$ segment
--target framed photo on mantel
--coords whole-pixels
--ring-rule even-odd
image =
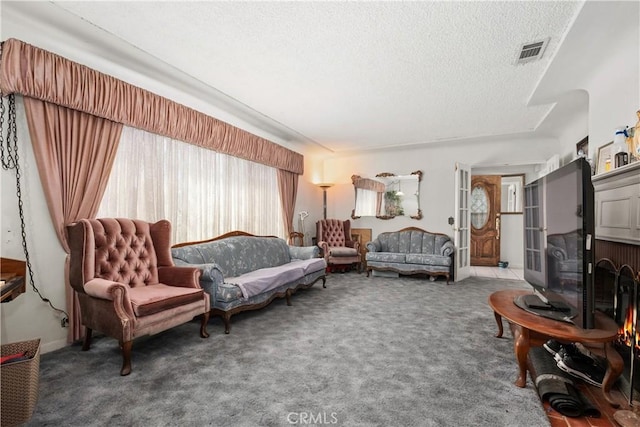
[[[613,141],[612,141],[598,148],[596,174],[606,173],[612,169],[612,159],[611,152]]]

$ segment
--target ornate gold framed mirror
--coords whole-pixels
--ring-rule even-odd
[[[422,178],[422,171],[416,171],[406,175],[398,175],[386,172],[378,174],[373,178],[364,178],[358,175],[352,175],[352,181],[355,192],[355,205],[351,217],[355,219],[374,216],[380,219],[390,219],[399,216],[407,216],[413,219],[422,219],[422,212],[420,205],[420,185]]]

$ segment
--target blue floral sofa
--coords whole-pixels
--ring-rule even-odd
[[[282,239],[276,237],[256,236],[240,231],[235,231],[207,241],[184,243],[172,246],[171,252],[175,265],[182,266],[198,267],[202,272],[200,280],[201,287],[210,295],[211,315],[222,316],[225,326],[225,333],[230,333],[230,316],[242,311],[262,308],[267,305],[276,297],[285,297],[288,305],[291,305],[290,297],[297,289],[310,287],[319,280],[323,280],[323,287],[326,287],[326,261],[319,257],[319,250],[317,246],[302,247],[290,246]]]
[[[432,277],[445,276],[448,284],[452,271],[453,265],[454,246],[449,236],[439,233],[433,233],[414,227],[410,227],[397,231],[380,233],[376,239],[366,244],[367,252],[365,257],[367,266],[367,277],[371,271],[392,271],[401,274],[427,274]]]

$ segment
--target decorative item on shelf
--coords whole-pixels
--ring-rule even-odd
[[[607,172],[611,170],[611,153],[613,141],[605,144],[599,147],[597,153],[596,174],[599,174]]]
[[[588,157],[588,136],[584,138],[576,144],[576,155],[579,157]]]
[[[629,135],[627,139],[627,143],[629,148],[630,157],[629,162],[640,161],[640,109],[636,112],[638,120],[635,127],[629,129]]]
[[[628,147],[626,143],[627,133],[627,127],[620,126],[616,130],[612,147],[612,154],[614,161],[614,167],[618,168],[625,165],[629,163],[628,154]]]

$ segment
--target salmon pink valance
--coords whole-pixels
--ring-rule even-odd
[[[4,95],[17,93],[87,113],[113,121],[234,156],[298,174],[303,174],[303,155],[173,101],[42,49],[33,46],[16,39],[8,39],[2,43],[2,58],[0,66],[0,89]]]
[[[352,182],[355,188],[358,188],[372,191],[381,193],[385,192],[385,184],[379,181],[373,180],[374,179],[363,178],[357,175],[352,175]]]

